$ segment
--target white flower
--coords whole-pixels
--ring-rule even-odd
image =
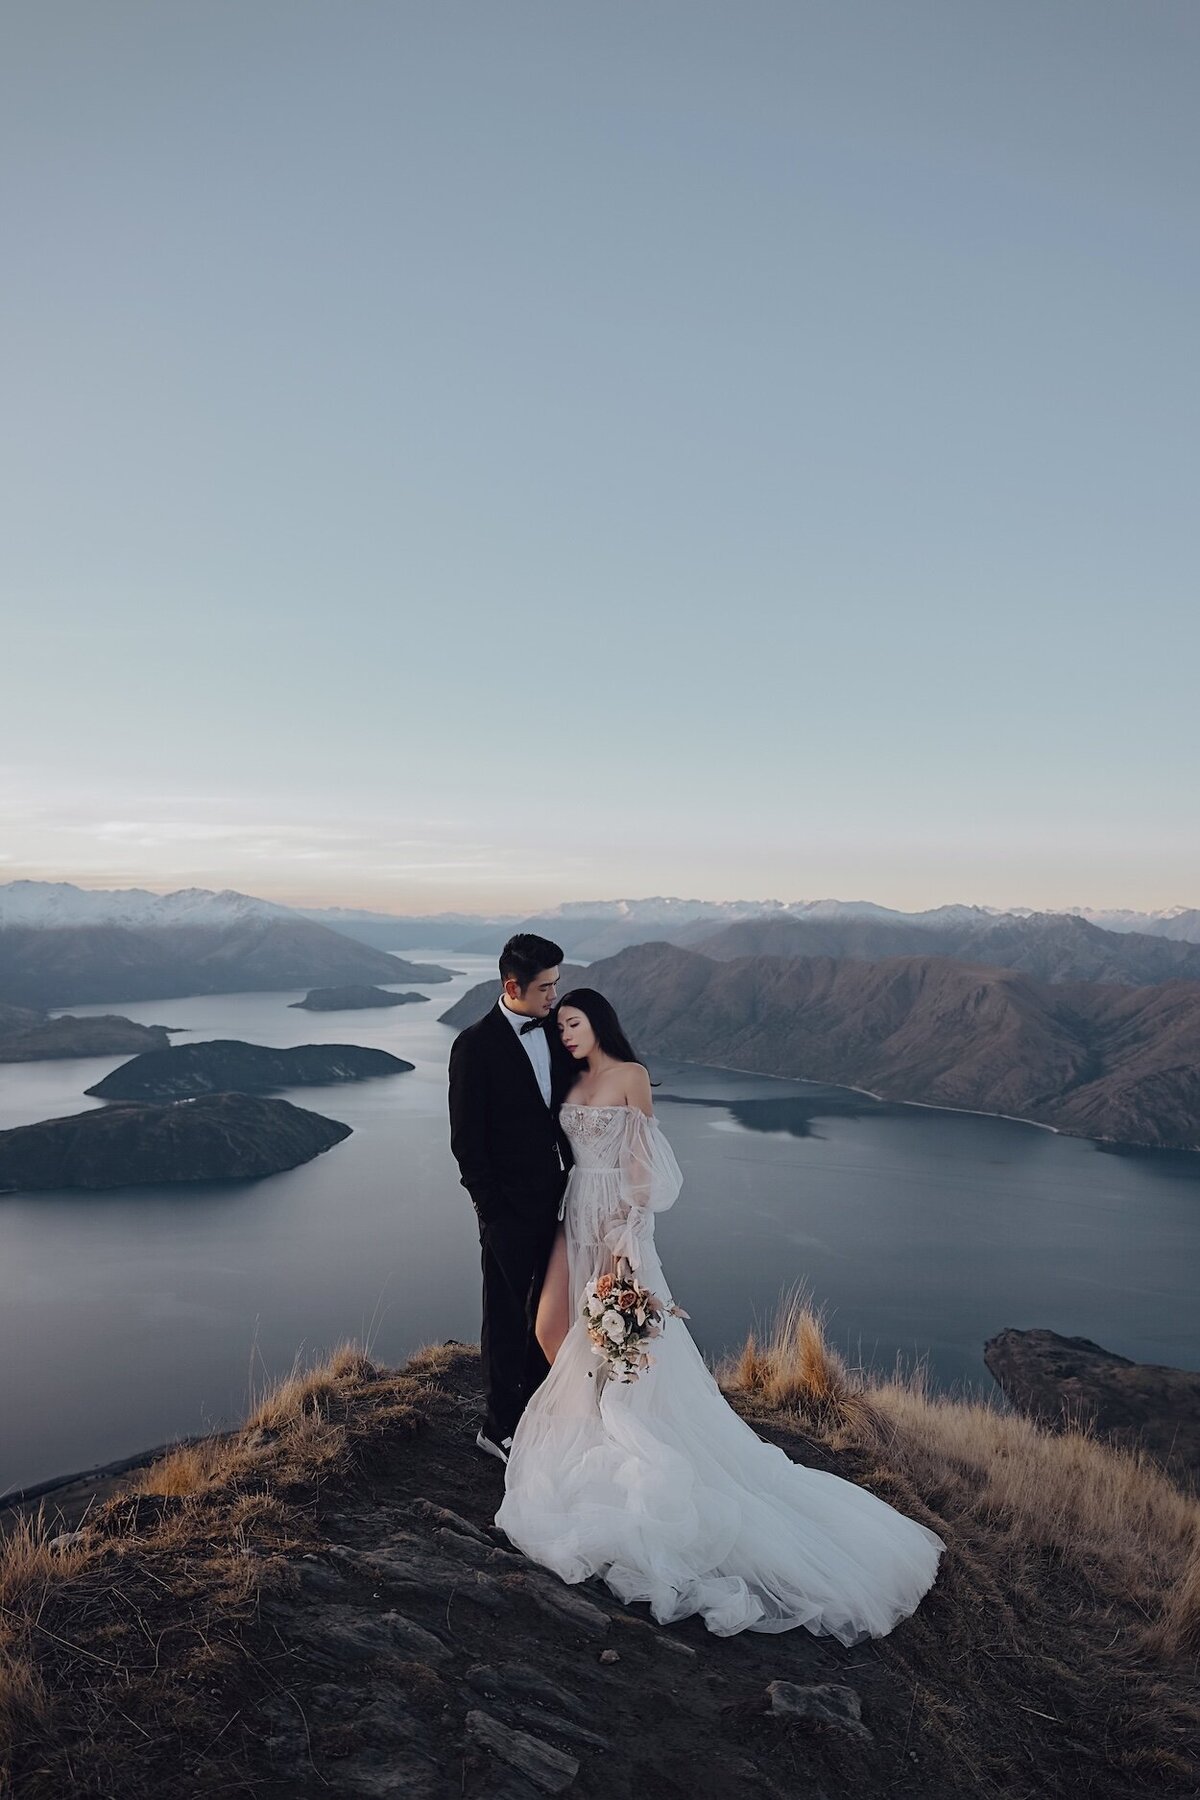
[[[625,1336],[625,1321],[621,1313],[615,1309],[610,1309],[605,1312],[601,1321],[602,1327],[606,1335],[615,1343],[621,1343]]]

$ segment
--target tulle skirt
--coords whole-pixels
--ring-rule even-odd
[[[762,1440],[728,1404],[681,1318],[671,1316],[652,1348],[653,1366],[630,1384],[605,1381],[581,1320],[575,1318],[546,1379],[532,1397],[518,1424],[506,1470],[505,1497],[494,1519],[516,1547],[570,1584],[598,1575],[623,1602],[646,1602],[658,1623],[667,1624],[698,1612],[711,1633],[782,1632],[799,1626],[849,1645],[886,1634],[913,1612],[935,1580],[944,1540],[854,1482],[792,1462],[783,1450]],[[638,1280],[669,1299],[656,1253],[651,1246]]]

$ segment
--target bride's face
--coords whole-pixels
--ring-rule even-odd
[[[596,1046],[595,1035],[585,1015],[574,1007],[559,1012],[558,1025],[561,1039],[564,1047],[573,1058],[583,1061]]]

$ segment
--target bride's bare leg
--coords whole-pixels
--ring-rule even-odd
[[[568,1269],[565,1228],[560,1224],[555,1236],[540,1295],[535,1327],[537,1340],[548,1362],[553,1363],[569,1327],[568,1306]]]

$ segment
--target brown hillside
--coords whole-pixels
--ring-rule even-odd
[[[866,1088],[888,1098],[1015,1115],[1088,1135],[1144,1144],[1200,1148],[1200,982],[1175,982],[1147,988],[1040,983],[1018,973],[934,957],[905,957],[872,962],[754,957],[723,963],[664,943],[639,946],[589,968],[587,980],[614,1001],[635,1044],[645,1053]]]

